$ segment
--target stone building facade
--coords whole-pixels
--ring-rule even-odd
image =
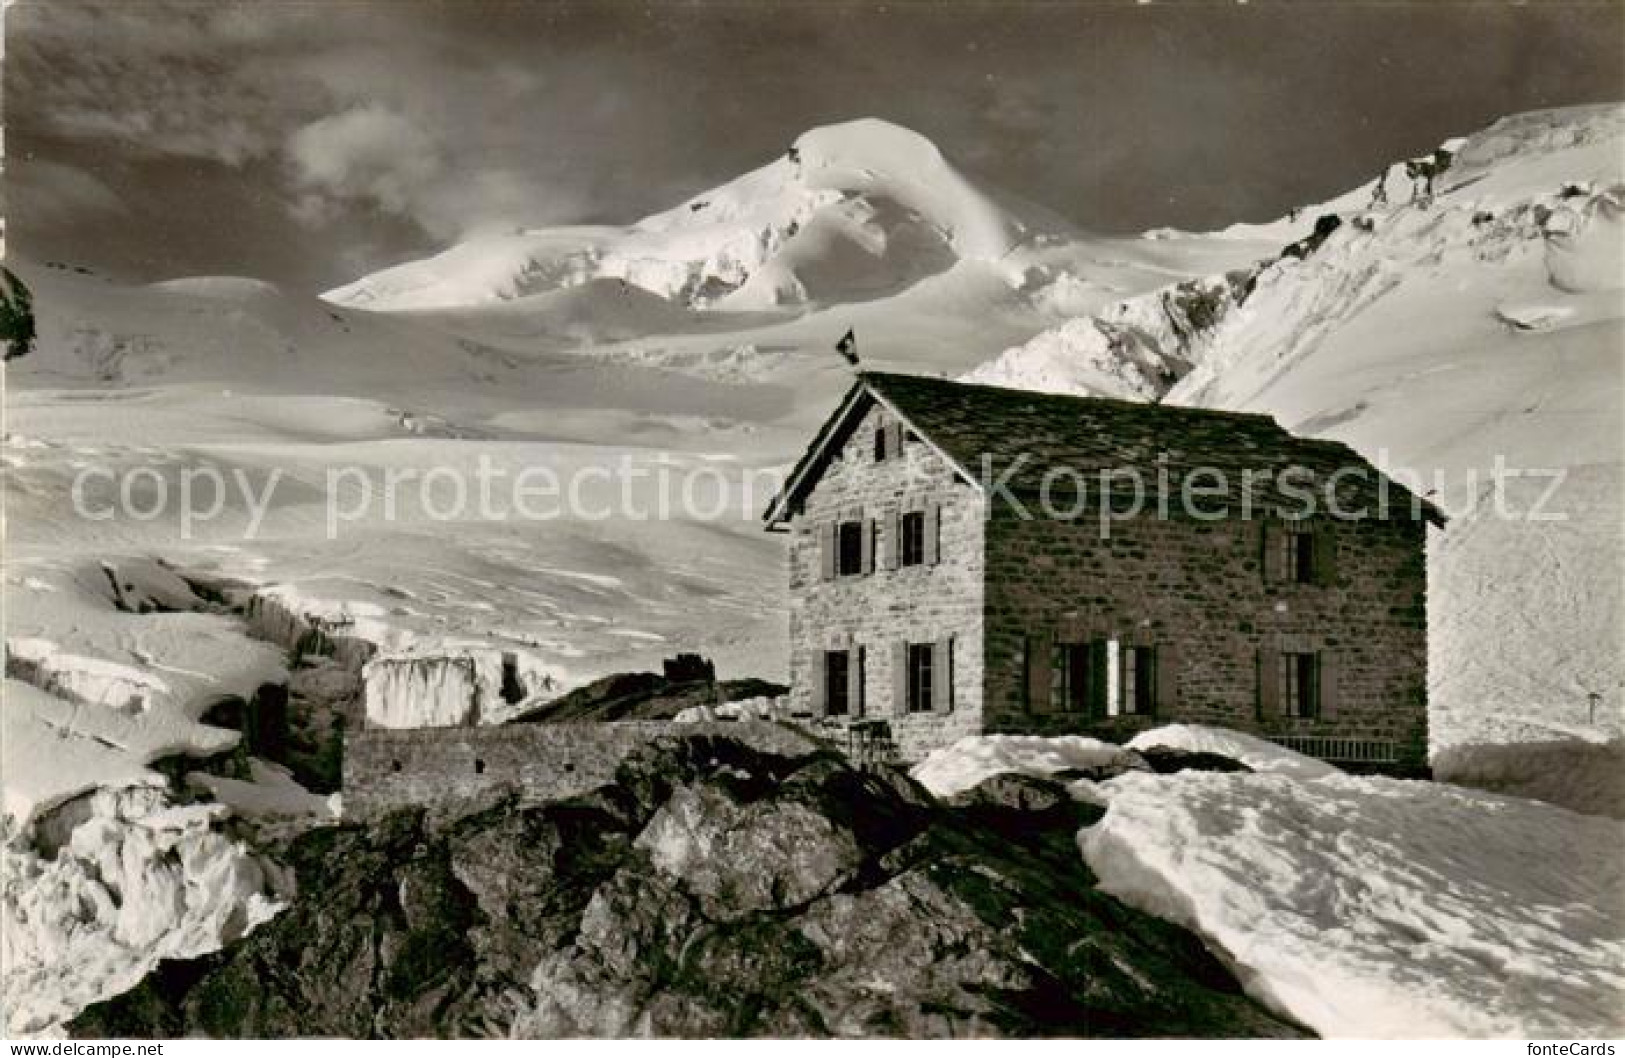
[[[1425,541],[1434,512],[1341,444],[1295,438],[1266,417],[1030,393],[904,376],[864,374],[820,433],[765,517],[770,529],[789,532],[792,708],[830,725],[883,724],[906,761],[972,733],[1085,733],[1117,741],[1155,723],[1192,722],[1249,731],[1342,763],[1412,771],[1426,763]],[[1137,499],[1123,487],[1134,473],[1157,492]]]

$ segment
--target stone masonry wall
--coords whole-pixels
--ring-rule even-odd
[[[527,800],[540,802],[578,795],[611,781],[618,766],[632,750],[659,737],[686,735],[720,735],[743,741],[763,751],[792,755],[817,747],[818,740],[796,729],[769,722],[684,723],[650,721],[638,722],[497,725],[481,727],[361,730],[346,738],[343,782],[345,815],[361,818],[394,808],[441,803],[471,796],[505,784],[519,788]]]
[[[1416,522],[1341,522],[1329,527],[1335,542],[1335,581],[1328,584],[1266,583],[1262,570],[1263,521],[1201,522],[1150,515],[1113,523],[1109,539],[1101,539],[1097,521],[1021,520],[1006,511],[987,524],[986,711],[988,731],[1087,732],[1116,741],[1141,728],[1176,721],[1210,724],[1263,734],[1393,740],[1405,766],[1421,766],[1427,755],[1424,525]],[[1028,707],[1025,671],[1026,641],[1036,633],[1071,642],[1110,636],[1145,645],[1172,644],[1177,682],[1173,700],[1151,717],[1126,716],[1100,721]],[[1297,719],[1259,709],[1259,655],[1264,649],[1324,652],[1336,669],[1336,719]],[[1326,520],[1316,519],[1315,531],[1327,530]]]
[[[958,477],[949,463],[925,442],[909,440],[898,457],[876,462],[873,435],[891,416],[877,405],[865,416],[804,501],[803,509],[791,520],[790,577],[791,708],[798,713],[815,713],[814,674],[824,651],[863,648],[865,717],[886,719],[904,760],[917,760],[935,748],[981,730],[984,507],[979,492]],[[952,637],[953,705],[948,711],[910,714],[895,698],[895,644],[932,642]],[[826,581],[821,578],[819,525],[839,521],[849,511],[876,523],[874,572]],[[928,503],[940,504],[937,564],[885,569],[885,553],[897,545],[890,532],[892,512],[922,509]]]

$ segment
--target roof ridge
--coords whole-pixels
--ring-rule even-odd
[[[907,384],[920,383],[964,389],[981,389],[1023,397],[1084,404],[1105,404],[1137,409],[1160,409],[1195,415],[1231,417],[1268,422],[1285,431],[1285,427],[1268,413],[1198,407],[1104,396],[1070,394],[1020,388],[995,384],[897,372],[860,371],[856,375],[861,382],[875,381],[883,386],[887,380],[901,381]]]

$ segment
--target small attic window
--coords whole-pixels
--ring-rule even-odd
[[[874,453],[876,462],[881,462],[901,456],[908,432],[901,422],[893,422],[877,427],[874,434]]]

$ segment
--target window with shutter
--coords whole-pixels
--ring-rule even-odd
[[[876,462],[884,462],[892,454],[889,450],[889,442],[893,434],[889,428],[883,425],[874,432],[874,457]]]
[[[922,565],[925,561],[925,512],[913,511],[902,515],[900,521],[900,565],[904,567]]]
[[[935,643],[910,643],[907,648],[907,708],[910,713],[931,712],[934,700],[934,682],[938,675],[934,670]]]
[[[1319,684],[1316,654],[1308,652],[1281,652],[1278,656],[1279,699],[1282,713],[1286,716],[1300,718],[1312,718],[1318,715]]]
[[[1153,650],[1148,646],[1122,645],[1119,650],[1120,657],[1119,664],[1121,687],[1119,700],[1122,713],[1133,715],[1150,715],[1154,710],[1154,688],[1155,680]]]
[[[1050,667],[1053,674],[1049,700],[1050,708],[1056,712],[1085,713],[1090,712],[1090,676],[1089,672],[1090,648],[1087,643],[1054,643],[1050,657]]]
[[[838,569],[836,536],[837,532],[835,523],[822,523],[817,527],[820,573],[821,580],[831,580],[835,578]]]
[[[825,716],[848,716],[851,708],[850,655],[848,651],[826,651],[823,656],[824,666],[825,707],[823,711]]]
[[[859,519],[840,522],[837,531],[837,572],[841,577],[860,575],[864,569],[865,553],[864,536],[865,523]]]

